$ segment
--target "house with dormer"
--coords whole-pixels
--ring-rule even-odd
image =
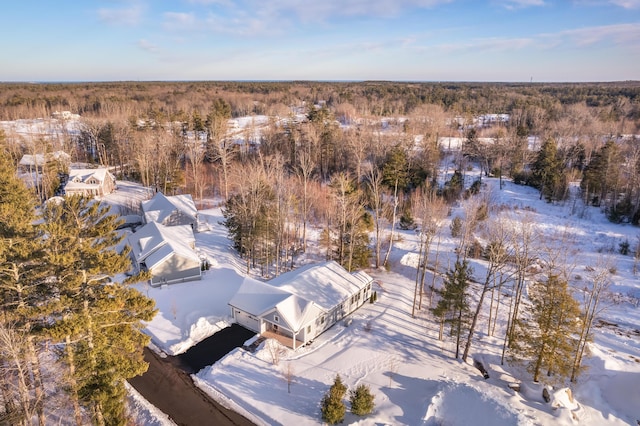
[[[197,222],[198,216],[195,204],[190,194],[184,194],[171,196],[167,196],[158,191],[152,198],[141,203],[145,223],[156,222],[166,226],[186,225],[190,225],[194,232],[197,232]]]
[[[177,283],[201,279],[202,262],[195,250],[195,238],[190,225],[166,226],[156,222],[150,222],[132,234],[128,236],[128,244],[131,248],[130,254],[134,267],[134,273],[141,271],[147,271],[151,273],[151,278],[150,282],[152,286]]]
[[[87,197],[101,197],[111,193],[116,189],[116,180],[114,175],[107,169],[105,167],[92,169],[70,169],[68,179],[63,191],[67,196],[74,195],[81,195]]]
[[[318,264],[311,264],[281,275],[267,282],[262,282],[246,277],[238,291],[228,303],[231,310],[231,315],[238,324],[263,336],[275,338],[294,350],[308,343],[335,324],[349,315],[369,300],[372,290],[373,279],[363,271],[350,273],[333,260]]]

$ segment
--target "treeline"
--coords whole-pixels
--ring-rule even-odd
[[[177,115],[195,110],[205,111],[212,99],[221,98],[230,104],[233,117],[255,114],[286,115],[292,106],[312,105],[322,101],[332,108],[351,108],[360,116],[408,115],[426,105],[438,105],[449,113],[462,115],[466,114],[511,113],[518,109],[535,107],[543,109],[548,118],[553,119],[567,105],[584,105],[590,108],[602,108],[604,114],[615,120],[626,119],[634,122],[640,118],[640,82],[585,83],[435,83],[357,82],[304,82],[121,82],[99,83],[5,83],[0,85],[0,120],[12,120],[22,118],[49,117],[53,111],[67,110],[84,116],[110,118],[114,115],[156,116],[161,115],[170,121]]]

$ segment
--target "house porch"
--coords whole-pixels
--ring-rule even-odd
[[[261,335],[266,338],[271,338],[276,340],[283,345],[293,350],[293,338],[279,334],[272,331],[264,331]],[[296,339],[295,349],[299,348],[300,346],[305,345],[303,341]]]

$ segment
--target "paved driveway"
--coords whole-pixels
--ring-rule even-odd
[[[170,357],[162,358],[147,347],[144,351],[145,360],[149,363],[149,370],[141,376],[130,379],[129,383],[152,404],[166,414],[178,425],[191,426],[211,425],[232,426],[253,426],[251,422],[239,414],[220,405],[195,386],[190,376],[191,372],[196,372],[205,366],[213,364],[233,349],[240,346],[248,339],[255,334],[235,324],[219,332],[195,346],[185,353],[177,357]]]
[[[178,356],[185,368],[189,368],[191,373],[195,373],[205,367],[213,364],[234,349],[242,346],[244,342],[257,334],[236,324],[233,324],[229,327],[225,328],[197,344],[184,353]]]

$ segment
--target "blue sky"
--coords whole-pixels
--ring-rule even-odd
[[[140,80],[384,80],[409,81],[595,81],[640,80],[640,0],[120,0],[54,1],[16,0],[4,3],[0,15],[0,46],[3,56],[0,68],[0,81],[107,81]]]

